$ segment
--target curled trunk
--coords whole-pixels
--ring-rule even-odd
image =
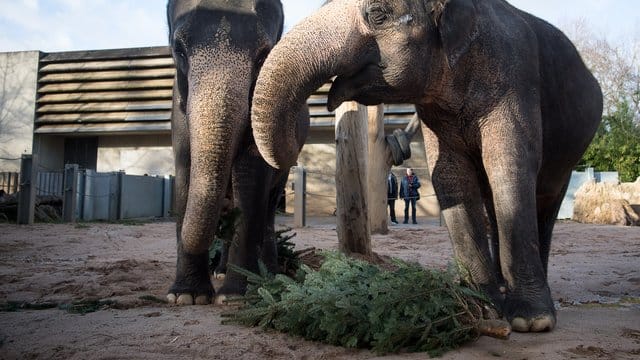
[[[353,10],[344,6],[343,1],[335,1],[323,7],[313,15],[290,31],[271,52],[260,73],[254,93],[252,109],[252,124],[254,137],[260,152],[268,164],[276,168],[287,168],[295,164],[299,150],[302,144],[298,144],[297,115],[303,108],[309,95],[333,76],[349,70],[350,66],[343,62],[353,56],[349,55],[357,50],[349,46],[349,41],[356,26],[353,22],[356,17],[349,15]]]

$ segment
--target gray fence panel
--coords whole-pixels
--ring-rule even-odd
[[[164,178],[145,176],[122,175],[120,215],[121,219],[148,217],[163,217],[164,197]]]
[[[618,172],[597,172],[595,173],[594,173],[596,181],[597,182],[611,183],[618,184],[619,182],[619,176]]]
[[[576,191],[586,182],[594,180],[594,175],[593,170],[588,168],[586,172],[581,172],[573,171],[571,177],[567,191],[559,212],[557,219],[571,219],[573,216],[573,211]]]
[[[111,220],[111,203],[117,200],[116,187],[112,186],[112,183],[117,182],[118,177],[117,173],[97,173],[91,170],[86,170],[84,176],[81,177],[84,183],[84,187],[80,193],[82,205],[81,211],[82,219],[86,221],[99,220]]]
[[[36,192],[38,196],[57,196],[62,197],[63,193],[63,188],[64,176],[62,171],[57,172],[39,172],[37,178],[37,192]]]

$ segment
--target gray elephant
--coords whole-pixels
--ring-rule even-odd
[[[527,332],[551,331],[556,323],[556,313],[547,280],[548,260],[553,227],[572,170],[591,141],[601,119],[602,97],[600,86],[584,64],[575,48],[562,32],[546,22],[515,8],[503,0],[335,0],[296,26],[272,51],[259,76],[253,100],[252,125],[258,147],[269,164],[286,169],[293,161],[299,144],[294,136],[297,126],[290,109],[302,106],[308,95],[327,79],[336,76],[329,94],[329,108],[333,109],[348,99],[368,105],[397,102],[414,104],[427,129],[424,134],[429,168],[437,195],[453,244],[455,256],[468,271],[473,281],[486,291],[516,331]]]
[[[272,272],[276,270],[277,260],[274,232],[274,219],[277,204],[286,182],[289,168],[273,169],[263,160],[256,147],[250,127],[250,109],[253,90],[259,70],[269,52],[281,36],[283,27],[283,12],[281,2],[274,0],[207,1],[169,0],[167,7],[170,42],[176,67],[172,121],[172,139],[175,157],[177,230],[177,261],[176,278],[167,297],[172,304],[208,304],[214,296],[219,300],[230,294],[242,294],[246,288],[246,279],[235,271],[228,271],[223,284],[216,295],[210,281],[208,251],[218,223],[225,198],[234,200],[232,206],[240,209],[241,215],[236,227],[233,242],[228,251],[228,263],[253,271],[258,271],[258,261],[262,260]],[[308,109],[299,106],[297,117],[296,141],[303,142],[308,128]]]

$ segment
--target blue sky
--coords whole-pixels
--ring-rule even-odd
[[[0,52],[30,50],[55,51],[82,50],[166,45],[165,0],[0,0]],[[637,41],[640,37],[640,0],[510,0],[512,4],[557,25],[567,24],[576,19],[583,19],[598,33],[604,34],[613,42],[622,42],[633,38]],[[319,7],[325,0],[283,0],[287,29]]]

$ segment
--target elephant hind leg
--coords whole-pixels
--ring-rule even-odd
[[[568,185],[568,183],[558,191],[545,192],[536,196],[536,203],[538,220],[539,254],[546,279],[548,272],[548,261],[552,234],[555,222]],[[511,320],[513,330],[521,332],[534,332],[551,331],[555,326],[556,322],[555,313],[542,311],[538,316],[532,318],[524,317],[516,317]],[[518,301],[512,301],[509,305],[513,310],[530,306],[530,304],[518,304]]]
[[[500,260],[500,256],[499,235],[494,203],[491,190],[486,178],[486,174],[483,174],[480,180],[485,211],[484,220],[487,233],[491,258],[496,276],[497,283],[500,287],[502,293],[504,293],[506,288],[505,281],[502,275]]]
[[[553,230],[559,211],[567,190],[571,172],[560,178],[565,180],[563,186],[557,186],[556,189],[545,187],[538,188],[536,200],[538,220],[539,243],[540,255],[546,276],[548,267],[548,261]],[[545,181],[544,184],[550,184],[550,181]]]

